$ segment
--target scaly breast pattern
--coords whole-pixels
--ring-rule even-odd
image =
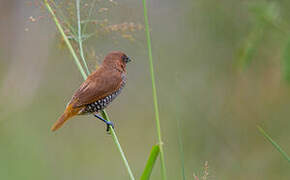
[[[93,103],[86,105],[84,109],[80,111],[79,115],[80,114],[86,114],[93,113],[97,113],[107,107],[121,92],[126,83],[126,79],[125,75],[123,76],[122,77],[122,83],[119,89],[113,93],[109,95],[104,98],[97,101]]]

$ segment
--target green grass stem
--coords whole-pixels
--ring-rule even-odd
[[[63,29],[53,10],[52,9],[47,0],[44,0],[44,3],[52,17],[58,29],[65,41],[67,46],[68,46],[69,50],[72,55],[77,66],[84,80],[87,78],[87,75],[84,70],[73,48],[66,35],[65,34]],[[135,179],[132,172],[128,162],[120,144],[116,134],[113,128],[111,127],[110,126],[110,131],[113,138],[114,143],[116,144],[117,148],[121,155],[123,161],[127,170],[131,180],[135,180]],[[105,111],[101,111],[102,115],[106,120],[110,121],[106,112]]]
[[[111,125],[110,127],[110,132],[116,145],[121,156],[127,170],[131,180],[135,180],[134,176],[128,162],[120,144],[116,134],[113,128],[112,127]],[[107,121],[111,121],[110,120],[107,113],[105,112],[107,111],[102,110],[101,113],[104,119],[106,119]]]
[[[95,20],[92,20],[90,19],[93,11],[95,8],[95,6],[96,0],[93,0],[93,1],[90,6],[91,7],[88,14],[87,20],[81,21],[82,24],[84,24],[83,28],[83,32],[86,33],[86,29],[89,22],[95,22]],[[95,34],[94,32],[93,34]]]
[[[258,129],[261,134],[275,147],[277,151],[279,151],[286,160],[290,163],[290,158],[286,152],[270,137],[263,129],[262,127],[258,126],[257,127]]]
[[[142,0],[143,2],[144,15],[145,27],[147,42],[148,54],[149,58],[150,70],[152,85],[153,97],[155,113],[156,124],[157,128],[157,132],[160,150],[161,169],[162,173],[162,179],[164,180],[168,179],[166,177],[166,170],[164,156],[163,145],[161,131],[160,122],[158,105],[157,94],[154,71],[153,61],[151,44],[151,40],[149,24],[147,7],[146,0]]]

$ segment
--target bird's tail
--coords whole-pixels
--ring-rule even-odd
[[[56,131],[58,129],[69,119],[74,116],[78,113],[79,109],[73,109],[69,106],[62,115],[54,124],[51,129],[52,131]]]

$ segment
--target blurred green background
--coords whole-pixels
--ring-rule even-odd
[[[187,179],[194,179],[193,174],[202,175],[204,163],[208,160],[209,172],[208,179],[253,179],[258,180],[273,179],[286,180],[290,178],[289,164],[258,131],[256,126],[261,125],[284,150],[290,153],[289,111],[290,105],[290,21],[290,0],[272,1],[250,0],[185,0],[181,1],[165,0],[155,1],[149,0],[148,4],[153,46],[154,62],[166,161],[169,180],[182,179],[177,121],[180,123],[180,134],[183,142],[185,172]],[[110,135],[105,133],[105,124],[91,116],[76,117],[54,134],[49,129],[61,114],[73,93],[83,81],[81,76],[47,11],[40,1],[0,0],[0,175],[0,179],[12,180],[17,179],[27,180],[42,179],[72,180],[87,179],[130,179]],[[135,60],[128,67],[128,83],[122,94],[117,98],[107,110],[116,127],[116,131],[136,178],[140,177],[152,146],[157,142],[145,32],[143,26],[142,2],[129,0],[119,1],[87,1],[82,1],[82,18],[95,20],[87,25],[87,34],[91,35],[84,43],[87,60],[91,71],[101,61],[105,54],[112,50],[122,50]],[[56,1],[59,8],[57,12],[62,21],[66,19],[75,27],[75,16],[74,1]],[[133,22],[139,29],[111,32],[113,25]],[[161,179],[159,161],[153,170],[152,179]],[[93,7],[93,14],[88,18],[89,7]]]

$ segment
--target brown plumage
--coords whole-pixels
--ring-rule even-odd
[[[126,65],[130,60],[123,52],[117,51],[113,51],[106,56],[103,62],[96,71],[95,71],[84,81],[80,87],[74,94],[72,98],[68,104],[63,114],[52,127],[51,130],[54,131],[60,128],[67,120],[76,115],[81,115],[86,114],[97,113],[102,110],[119,94],[126,82]]]

